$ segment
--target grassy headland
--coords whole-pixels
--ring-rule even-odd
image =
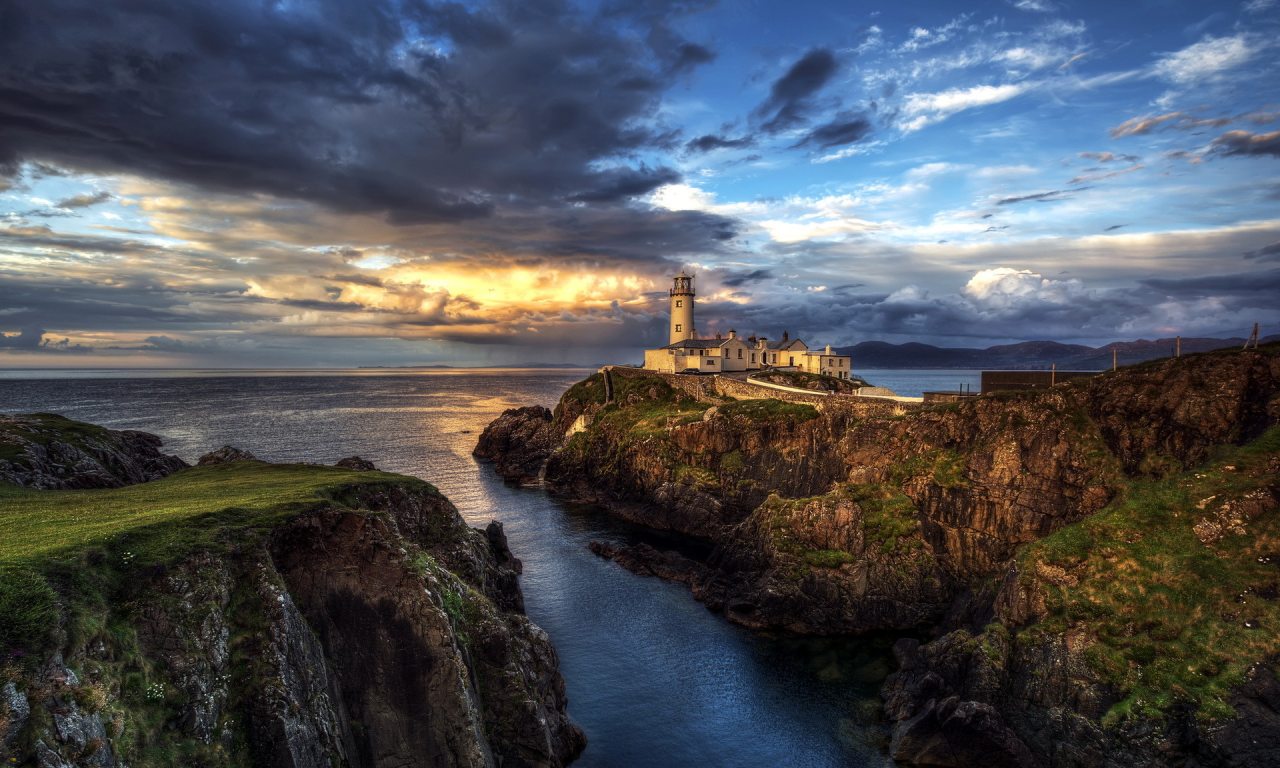
[[[1163,479],[1136,478],[1125,482],[1120,495],[1102,512],[1025,547],[1018,557],[1025,580],[1038,582],[1046,594],[1047,619],[1023,631],[1024,638],[1084,630],[1097,639],[1086,654],[1095,673],[1124,697],[1109,713],[1111,719],[1141,714],[1156,717],[1174,705],[1190,704],[1206,719],[1233,715],[1225,701],[1232,687],[1241,684],[1250,665],[1280,658],[1280,509],[1276,505],[1280,452],[1280,427],[1274,427],[1245,448],[1222,447],[1207,465]]]

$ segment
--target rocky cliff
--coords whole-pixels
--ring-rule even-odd
[[[68,489],[115,488],[161,478],[187,466],[183,459],[160,453],[161,441],[157,436],[137,431],[115,431],[50,414],[40,413],[22,416],[0,415],[0,482],[40,489]]]
[[[1277,711],[1269,668],[1280,656],[1263,560],[1280,548],[1271,532],[1279,499],[1268,431],[1280,422],[1280,344],[1253,351],[1224,351],[1153,362],[1035,392],[1003,393],[896,416],[862,416],[834,402],[813,408],[765,401],[703,402],[645,378],[616,379],[611,401],[599,374],[567,391],[554,413],[506,414],[476,453],[545,480],[553,489],[600,503],[637,522],[711,539],[718,544],[709,562],[696,565],[660,552],[595,547],[634,570],[677,578],[734,622],[817,633],[910,630],[936,635],[934,643],[899,648],[902,671],[887,684],[895,757],[921,765],[1103,765],[1109,750],[1139,765],[1280,765],[1280,753],[1247,752],[1239,740],[1244,733],[1261,745]],[[1262,457],[1249,474],[1205,470],[1242,446]],[[533,436],[502,453],[499,431]],[[1122,519],[1097,539],[1085,534],[1097,520]],[[1151,547],[1121,561],[1116,547]],[[1236,600],[1255,617],[1215,607]],[[1156,667],[1172,693],[1156,696]],[[1126,620],[1100,621],[1104,609],[1126,613]],[[1223,534],[1206,545],[1196,531]],[[1153,521],[1133,509],[1164,511]],[[1188,594],[1201,601],[1197,619]]]
[[[496,521],[483,531],[468,528],[450,502],[424,481],[375,471],[240,460],[193,468],[144,485],[89,494],[0,488],[0,514],[7,520],[38,513],[60,529],[23,527],[11,545],[0,545],[0,605],[11,619],[0,630],[0,761],[34,766],[295,766],[299,768],[422,766],[563,766],[580,753],[586,739],[569,720],[556,654],[547,636],[524,616],[518,577],[520,567]],[[56,537],[95,508],[103,525],[69,541]],[[163,514],[135,524],[153,502],[164,503]]]

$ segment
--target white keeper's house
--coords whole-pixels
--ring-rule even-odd
[[[644,368],[669,373],[677,373],[692,369],[705,373],[717,373],[775,368],[822,374],[844,379],[850,377],[850,357],[832,353],[830,345],[820,350],[811,350],[801,339],[791,339],[785,330],[779,342],[753,335],[743,339],[732,329],[725,338],[718,332],[715,338],[698,338],[694,322],[695,296],[692,276],[683,271],[674,278],[674,285],[670,292],[670,343],[660,349],[646,350]]]

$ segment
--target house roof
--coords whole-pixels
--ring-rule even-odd
[[[798,344],[804,345],[800,339],[789,339],[791,340],[767,341],[766,342],[765,348],[773,350],[784,350],[789,349]]]
[[[722,346],[733,339],[688,339],[664,346],[663,349],[700,349],[717,348]]]

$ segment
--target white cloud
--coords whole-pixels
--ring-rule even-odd
[[[910,38],[898,49],[902,52],[912,52],[943,43],[951,39],[958,31],[962,30],[969,16],[965,15],[953,20],[947,24],[932,30],[920,27],[912,28]]]
[[[940,175],[962,171],[969,170],[972,166],[945,162],[931,162],[908,170],[903,176],[909,183],[918,183]]]
[[[996,86],[984,85],[962,89],[958,88],[936,93],[916,93],[906,96],[901,112],[907,119],[900,125],[905,132],[915,131],[964,110],[1003,102],[1016,97],[1037,87],[1039,83],[1021,83]]]
[[[1275,5],[1276,0],[1249,0],[1249,2],[1245,2],[1242,7],[1244,11],[1251,13],[1256,13],[1264,11]]]
[[[1164,55],[1153,67],[1153,72],[1157,75],[1180,85],[1189,86],[1217,77],[1224,72],[1244,64],[1266,45],[1255,42],[1249,35],[1243,33],[1230,37],[1215,38],[1210,36],[1182,50]]]
[[[1037,169],[1024,164],[1012,165],[995,166],[980,168],[974,171],[972,175],[977,178],[986,179],[1000,179],[1015,178],[1039,173]]]
[[[1051,12],[1057,9],[1057,5],[1046,0],[1017,0],[1012,5],[1022,10],[1038,12]]]
[[[1084,289],[1080,280],[1072,279],[1063,281],[1046,279],[1039,274],[1026,269],[1018,270],[1006,267],[998,267],[977,271],[961,290],[962,295],[987,309],[1008,308],[1032,301],[1039,302],[1065,303]]]
[[[863,144],[855,145],[824,156],[813,159],[812,162],[821,164],[859,155],[868,154],[879,150],[886,145],[886,142],[880,141],[874,141]]]
[[[660,187],[653,192],[650,199],[652,205],[674,211],[687,210],[705,211],[715,206],[716,200],[715,194],[693,186],[682,184],[669,184]]]

